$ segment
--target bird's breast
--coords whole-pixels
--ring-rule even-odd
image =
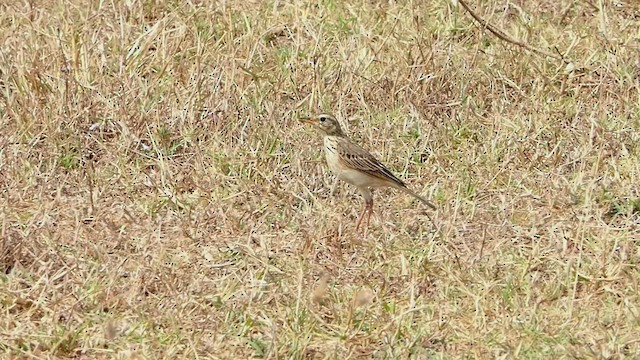
[[[324,147],[327,164],[331,171],[336,174],[340,174],[342,168],[339,154],[338,149],[338,141],[335,137],[329,136],[325,136],[324,141]]]

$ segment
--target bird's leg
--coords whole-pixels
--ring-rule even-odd
[[[364,237],[366,237],[369,226],[371,216],[373,212],[373,201],[374,200],[370,199],[369,200],[365,202],[365,212],[367,216],[366,224],[364,230]]]
[[[357,232],[361,224],[365,218],[366,217],[365,225],[363,230],[363,234],[365,238],[366,237],[370,221],[371,215],[373,212],[373,200],[371,199],[367,199],[369,200],[366,200],[361,214],[356,225],[356,232]]]
[[[366,215],[367,211],[367,204],[365,200],[365,204],[361,213],[358,219],[355,230],[357,232],[363,220]]]
[[[372,194],[368,187],[359,187],[360,192],[363,197],[365,203],[364,204],[363,210],[358,221],[356,225],[356,232],[358,231],[359,227],[366,216],[367,217],[364,232],[364,236],[366,237],[367,232],[372,211],[373,201]]]

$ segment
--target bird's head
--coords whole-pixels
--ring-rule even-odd
[[[334,117],[328,114],[320,114],[318,115],[301,117],[299,120],[307,124],[310,124],[321,130],[325,135],[334,136],[340,136],[344,135],[338,122]]]

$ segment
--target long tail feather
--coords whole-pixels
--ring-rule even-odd
[[[410,189],[406,187],[402,186],[399,186],[398,188],[411,195],[429,207],[433,210],[437,209],[435,205],[434,205],[429,201],[425,199]]]

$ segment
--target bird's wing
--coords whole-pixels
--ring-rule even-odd
[[[389,181],[400,187],[406,187],[406,185],[392,173],[378,160],[370,153],[358,145],[346,139],[341,139],[344,141],[339,141],[337,148],[339,156],[344,165],[350,168],[353,168],[383,180]]]

